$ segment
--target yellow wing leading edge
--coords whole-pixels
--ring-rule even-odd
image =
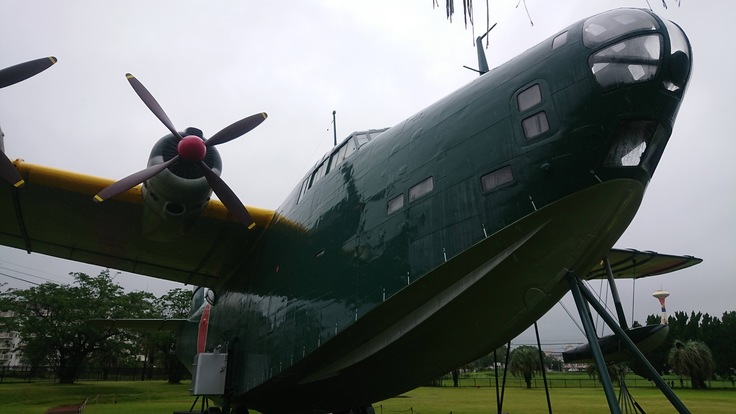
[[[92,202],[92,198],[100,189],[112,184],[110,180],[46,167],[17,160],[13,162],[26,183],[23,188],[0,185],[0,244],[53,256],[184,283],[212,287],[239,270],[247,263],[248,257],[269,226],[275,214],[272,210],[247,207],[255,222],[255,228],[250,230],[230,217],[226,208],[218,200],[211,200],[199,216],[184,229],[174,242],[162,242],[146,237],[141,228],[144,208],[140,185],[102,204]]]

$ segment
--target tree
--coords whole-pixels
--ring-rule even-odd
[[[653,350],[646,355],[651,364],[661,373],[666,372],[672,369],[668,362],[670,353],[677,340],[684,343],[689,340],[703,341],[711,351],[715,367],[715,373],[725,379],[731,379],[736,371],[736,352],[732,344],[736,342],[736,311],[724,312],[721,320],[706,313],[692,311],[689,316],[684,312],[678,311],[668,318],[669,332],[664,342],[657,348]],[[629,365],[635,373],[649,379],[647,374],[638,362],[632,361]],[[648,315],[647,324],[658,324],[660,316],[656,315]]]
[[[542,367],[540,361],[538,348],[533,346],[523,345],[513,350],[510,355],[509,364],[509,371],[516,376],[523,376],[526,383],[527,388],[531,389],[531,381],[536,371],[541,371]]]
[[[148,332],[146,340],[151,348],[149,351],[157,351],[160,358],[167,373],[169,383],[174,384],[180,383],[185,369],[181,362],[176,355],[176,332],[162,331],[160,332]],[[154,306],[157,317],[171,319],[186,318],[189,312],[192,293],[190,290],[176,288],[169,291],[157,299]],[[149,352],[149,355],[153,355],[153,352]],[[149,362],[153,363],[153,359]]]
[[[706,344],[701,341],[690,340],[684,343],[679,341],[675,341],[675,345],[671,350],[669,356],[668,363],[675,373],[691,377],[691,384],[693,389],[703,389],[707,388],[705,381],[713,376],[714,368],[713,357],[710,350]]]
[[[733,344],[736,344],[736,311],[730,311],[723,314],[721,320],[721,329],[720,333],[717,337],[718,343],[718,349],[712,349],[714,353],[717,352],[716,366],[719,374],[720,375],[733,381],[733,377],[736,372],[736,349]]]
[[[59,285],[52,283],[47,283],[22,290],[10,290],[0,293],[0,308],[14,312],[14,318],[5,321],[7,327],[18,332],[21,339],[21,351],[32,364],[46,365],[53,369],[61,383],[74,383],[80,370],[92,352],[101,352],[110,347],[109,340],[125,335],[117,329],[100,329],[86,324],[85,320],[103,318],[127,318],[144,316],[145,310],[151,308],[145,304],[151,295],[140,292],[124,294],[122,287],[113,282],[109,270],[103,270],[98,276],[93,277],[83,273],[71,273],[75,281],[72,285]]]
[[[715,374],[725,379],[733,379],[733,375],[736,370],[736,352],[733,345],[736,341],[736,312],[732,311],[730,312],[724,312],[721,320],[716,317],[712,317],[706,313],[703,317],[700,329],[700,339],[707,344],[712,353],[715,365]]]

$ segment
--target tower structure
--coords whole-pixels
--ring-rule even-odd
[[[668,323],[666,311],[665,300],[670,294],[669,292],[662,290],[658,290],[653,293],[652,296],[658,299],[661,306],[661,324],[666,324]]]

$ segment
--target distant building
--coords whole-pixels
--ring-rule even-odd
[[[22,359],[22,354],[18,349],[20,342],[20,338],[17,332],[13,331],[7,331],[0,329],[0,366],[10,367],[11,369],[20,367],[23,364]],[[0,311],[0,319],[15,317],[13,313],[8,311]]]

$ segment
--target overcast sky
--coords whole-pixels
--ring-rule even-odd
[[[0,116],[8,157],[107,178],[121,178],[144,167],[152,144],[168,132],[143,104],[123,77],[126,72],[133,73],[155,96],[179,130],[197,125],[208,137],[238,119],[264,110],[270,116],[261,126],[240,139],[219,147],[224,162],[223,177],[247,205],[275,209],[321,154],[332,148],[332,111],[336,109],[338,139],[356,130],[393,126],[478,76],[461,66],[477,67],[472,28],[464,28],[461,0],[452,24],[446,21],[443,8],[434,10],[429,1],[259,1],[18,1],[0,0],[0,68],[52,54],[60,61],[41,75],[0,91]],[[693,44],[694,73],[672,137],[639,212],[617,247],[703,257],[703,264],[671,275],[639,280],[635,292],[630,281],[618,284],[627,314],[642,322],[660,309],[650,293],[661,288],[669,290],[668,311],[703,311],[720,317],[724,311],[736,310],[736,166],[736,139],[732,130],[735,62],[731,42],[736,36],[736,2],[725,0],[704,2],[668,0],[668,10],[660,0],[649,0],[654,11],[682,26]],[[526,1],[533,24],[517,0],[491,0],[491,24],[497,22],[487,52],[490,67],[499,65],[570,24],[596,13],[621,6],[648,7],[647,1]],[[69,271],[97,274],[100,268],[0,247],[0,281],[19,288],[31,286],[8,276],[43,283],[44,278],[67,283]],[[543,343],[581,342],[584,337],[559,305],[539,322]],[[123,273],[116,279],[127,289],[144,289],[159,294],[181,285]],[[476,36],[486,30],[485,2],[475,1]],[[531,342],[534,336],[528,330],[517,342]],[[562,301],[574,312],[570,296]]]

